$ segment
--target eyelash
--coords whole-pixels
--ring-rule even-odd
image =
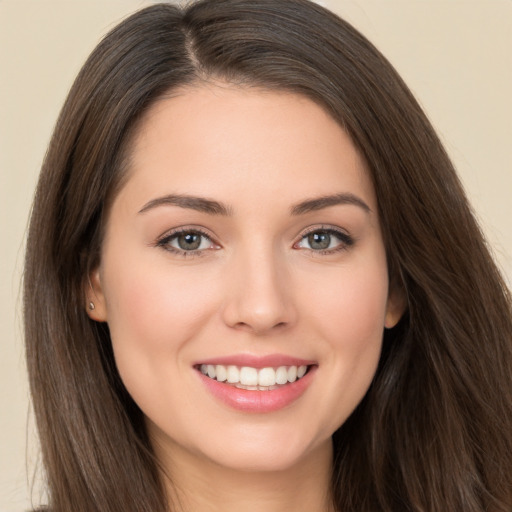
[[[303,248],[315,255],[330,255],[347,250],[354,245],[355,239],[343,230],[330,226],[315,226],[302,233],[298,242],[294,244],[294,248],[301,248],[297,245],[309,236],[316,233],[322,233],[337,238],[340,242],[336,247],[321,250],[317,250],[310,248]]]
[[[354,238],[349,235],[345,232],[331,226],[317,226],[309,229],[301,234],[298,242],[294,243],[293,249],[304,249],[315,255],[329,255],[348,250],[355,242]],[[156,241],[155,246],[182,257],[193,257],[204,256],[207,249],[184,250],[173,247],[170,243],[181,235],[198,235],[206,239],[213,245],[217,245],[216,248],[220,248],[212,239],[208,233],[199,228],[178,228],[167,233]],[[300,247],[299,244],[309,236],[316,233],[322,233],[337,238],[340,242],[336,247],[328,249],[318,250]]]
[[[198,235],[208,240],[212,245],[216,245],[209,234],[199,228],[193,227],[195,228],[178,228],[167,233],[156,241],[156,246],[161,248],[178,256],[184,257],[194,257],[203,256],[208,249],[185,250],[179,249],[170,245],[171,241],[178,238],[181,235]]]

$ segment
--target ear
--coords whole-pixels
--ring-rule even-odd
[[[388,329],[394,328],[403,315],[406,309],[406,304],[405,295],[402,289],[397,287],[393,287],[389,292],[386,308],[386,312],[384,324],[384,327]]]
[[[85,305],[88,316],[93,320],[99,322],[107,322],[107,311],[105,297],[102,286],[100,269],[99,266],[91,272],[84,286],[85,292],[86,303]]]

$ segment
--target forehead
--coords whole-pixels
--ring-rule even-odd
[[[374,191],[363,159],[344,130],[324,109],[306,97],[291,93],[221,84],[206,84],[181,89],[155,103],[141,121],[132,139],[127,183],[140,194],[171,193],[192,193],[206,196],[219,195],[236,199],[243,189],[247,200],[247,191],[284,196],[318,195],[350,191],[365,195],[368,202],[375,203]]]

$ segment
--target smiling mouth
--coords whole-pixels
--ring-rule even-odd
[[[197,370],[210,379],[241,389],[252,391],[269,391],[281,388],[300,379],[306,375],[310,369],[312,365],[268,367],[261,368],[257,368],[246,366],[241,367],[233,365],[212,365],[203,364],[195,366]]]

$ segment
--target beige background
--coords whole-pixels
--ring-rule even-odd
[[[36,177],[57,114],[72,80],[86,57],[100,37],[125,15],[151,1],[0,0],[0,324],[2,336],[0,350],[0,511],[18,512],[30,506],[28,481],[34,470],[37,454],[33,420],[30,414],[21,338],[20,284],[24,234]],[[419,99],[444,141],[461,175],[474,206],[508,280],[512,283],[512,168],[512,100],[512,0],[326,0],[321,2],[349,20],[372,40],[398,69]],[[39,493],[36,486],[34,497],[37,504]]]

